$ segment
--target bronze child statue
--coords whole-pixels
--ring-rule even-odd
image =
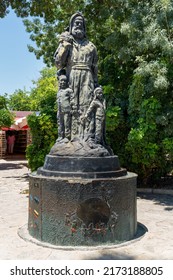
[[[70,139],[71,131],[71,107],[70,102],[72,95],[72,90],[68,87],[67,78],[65,75],[62,75],[58,77],[59,83],[59,90],[57,94],[57,101],[58,109],[57,113],[58,131],[58,137],[57,142],[58,142],[65,138],[68,139]]]

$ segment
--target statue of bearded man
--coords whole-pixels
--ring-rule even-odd
[[[56,65],[58,69],[65,70],[68,81],[69,86],[73,92],[73,96],[71,96],[72,114],[72,131],[71,139],[77,138],[78,139],[84,138],[86,142],[90,137],[92,133],[92,120],[85,123],[85,127],[82,127],[81,118],[86,112],[93,98],[93,94],[94,90],[98,85],[97,71],[98,71],[97,65],[98,59],[97,52],[96,48],[94,44],[87,40],[86,35],[86,31],[85,20],[82,14],[78,12],[71,17],[69,26],[69,30],[61,34],[59,40],[59,44],[58,48],[55,53],[55,59]]]

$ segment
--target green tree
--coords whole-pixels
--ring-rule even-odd
[[[20,1],[20,9],[18,5],[19,1],[11,1],[11,5],[20,16],[32,15],[36,17],[31,21],[25,21],[26,28],[31,35],[31,39],[36,43],[36,47],[30,46],[30,51],[34,52],[37,58],[43,57],[47,65],[53,65],[53,55],[57,45],[57,35],[61,33],[68,24],[69,18],[76,10],[80,10],[87,19],[87,31],[88,37],[97,45],[99,56],[99,82],[103,85],[107,103],[107,122],[108,138],[114,150],[119,156],[122,164],[130,169],[136,171],[146,183],[154,172],[157,175],[164,174],[170,171],[173,165],[173,103],[172,98],[173,86],[173,66],[172,62],[173,50],[173,0],[167,0],[138,1],[132,0],[115,0],[65,1]]]
[[[10,110],[17,111],[30,111],[31,109],[31,103],[30,96],[30,92],[28,92],[24,89],[25,90],[17,89],[13,94],[9,95],[8,100],[8,107]]]
[[[133,78],[129,88],[129,104],[128,109],[130,125],[131,128],[125,150],[129,155],[128,159],[130,160],[131,168],[138,171],[141,179],[147,184],[154,177],[164,175],[172,169],[173,165],[172,149],[173,137],[173,116],[172,111],[173,107],[172,96],[173,73],[172,58],[173,51],[172,47],[173,23],[173,1],[150,1],[143,9],[145,12],[143,16],[141,15],[138,21],[133,21],[131,25],[135,31],[137,40],[134,62],[136,63],[133,73]]]
[[[32,171],[36,170],[39,167],[43,165],[46,154],[48,154],[57,137],[57,124],[56,113],[57,109],[56,106],[56,102],[57,84],[55,72],[55,68],[45,68],[40,72],[41,76],[38,80],[34,82],[35,87],[32,90],[30,95],[31,105],[31,109],[34,111],[39,111],[37,114],[35,113],[29,116],[28,117],[28,123],[31,131],[32,139],[32,143],[27,148],[26,152],[26,156],[28,160],[29,165]]]
[[[56,113],[55,100],[56,102],[56,94],[58,89],[57,84],[56,73],[56,69],[57,68],[54,67],[50,68],[45,68],[40,71],[40,76],[37,81],[33,81],[33,87],[30,93],[30,105],[32,110],[34,111],[38,111],[49,114],[50,115],[55,119]]]
[[[14,120],[14,117],[12,113],[7,109],[7,105],[6,104],[7,100],[6,97],[2,96],[0,96],[0,128],[5,127],[10,127]]]
[[[53,122],[51,116],[46,114],[42,113],[39,115],[34,114],[28,116],[28,123],[31,130],[32,138],[32,144],[28,145],[26,151],[26,156],[28,160],[29,167],[30,167],[32,171],[36,170],[39,167],[43,165],[46,154],[48,154],[55,141],[57,134],[56,124]]]
[[[6,16],[8,12],[9,4],[10,6],[10,1],[8,0],[2,0],[4,1],[1,0],[0,5],[0,17],[2,18]]]
[[[46,18],[51,18],[51,13],[53,8],[55,8],[58,1],[44,0],[19,0],[1,0],[0,7],[0,17],[2,18],[6,16],[9,11],[10,7],[11,8],[15,11],[17,15],[21,17],[34,16],[38,16],[42,17],[46,16]]]

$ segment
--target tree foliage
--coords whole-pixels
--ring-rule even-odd
[[[173,65],[172,61],[173,53],[173,0],[141,0],[137,1],[133,0],[90,0],[85,1],[73,0],[60,1],[56,0],[52,1],[30,1],[5,1],[6,3],[10,2],[18,15],[24,17],[30,15],[34,16],[33,21],[25,20],[25,25],[27,30],[31,35],[31,39],[36,43],[36,47],[30,46],[29,49],[36,54],[37,58],[43,57],[47,65],[53,65],[53,55],[58,43],[57,35],[61,33],[68,24],[70,16],[79,9],[83,13],[87,20],[87,35],[91,41],[93,41],[97,47],[99,55],[99,82],[103,85],[107,104],[107,128],[109,141],[114,150],[119,156],[122,164],[131,170],[135,171],[147,182],[154,172],[157,175],[164,174],[172,169],[173,161],[173,101],[172,97],[173,89]]]
[[[55,68],[48,69],[46,68],[40,72],[41,75],[38,80],[34,82],[34,87],[30,94],[30,102],[31,110],[39,112],[28,116],[28,123],[31,131],[32,139],[32,143],[27,148],[26,152],[26,156],[28,160],[29,165],[32,171],[43,165],[46,154],[49,153],[51,146],[54,144],[57,137],[57,129],[56,110],[57,112],[56,103],[57,83],[55,73]]]
[[[57,131],[55,123],[52,120],[51,116],[44,113],[43,113],[38,116],[34,114],[28,116],[28,123],[30,127],[32,136],[32,144],[28,145],[27,148],[26,152],[26,156],[28,160],[29,167],[30,167],[32,171],[36,170],[39,167],[43,165],[46,154],[48,154],[55,141],[57,135]]]
[[[14,116],[13,115],[7,108],[7,101],[6,97],[2,96],[0,96],[0,128],[3,127],[10,127],[14,120]]]
[[[17,111],[29,111],[31,110],[30,97],[30,92],[25,91],[27,90],[22,90],[21,89],[17,90],[12,94],[8,97],[8,107],[10,110]]]
[[[33,87],[30,94],[30,106],[33,111],[39,111],[47,114],[52,116],[55,120],[56,110],[55,103],[56,99],[57,87],[56,70],[55,67],[51,67],[53,68],[45,68],[40,71],[40,76],[37,81],[33,81]]]

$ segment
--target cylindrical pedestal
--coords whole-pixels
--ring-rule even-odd
[[[29,211],[29,221],[28,225],[29,233],[35,238],[55,245],[74,246],[92,246],[107,243],[113,244],[132,239],[136,232],[137,227],[136,202],[136,181],[137,175],[133,173],[128,173],[124,176],[109,178],[75,178],[75,173],[73,178],[66,178],[40,175],[36,174],[30,174],[30,188]]]

